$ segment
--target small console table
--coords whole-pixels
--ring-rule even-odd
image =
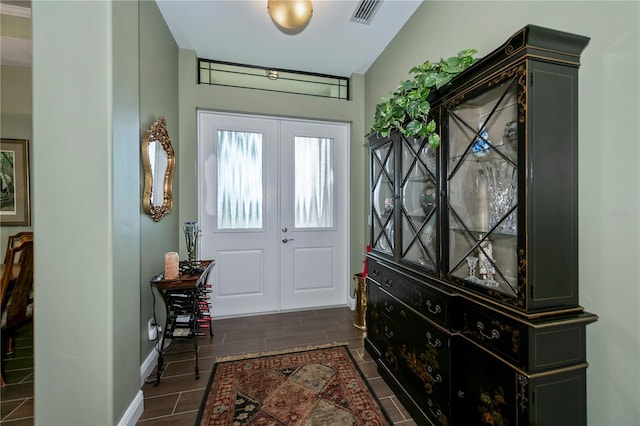
[[[166,312],[166,319],[157,349],[159,354],[158,358],[157,375],[155,385],[159,384],[161,375],[164,369],[164,354],[169,348],[165,346],[165,339],[193,339],[195,355],[195,377],[199,380],[198,351],[198,344],[197,337],[205,335],[204,329],[209,329],[209,335],[213,337],[213,332],[209,308],[208,294],[210,291],[206,283],[210,272],[214,265],[214,261],[210,260],[200,261],[200,268],[189,269],[187,262],[180,262],[181,275],[175,280],[165,280],[162,274],[153,277],[150,284],[156,288],[164,301]]]

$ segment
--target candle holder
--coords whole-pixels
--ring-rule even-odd
[[[197,266],[200,262],[196,260],[197,258],[197,244],[198,238],[200,231],[197,221],[189,221],[183,223],[183,229],[185,237],[188,261],[189,266]]]

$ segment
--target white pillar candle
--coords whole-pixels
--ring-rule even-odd
[[[178,278],[179,274],[179,256],[177,252],[167,252],[164,256],[164,280],[173,280]]]

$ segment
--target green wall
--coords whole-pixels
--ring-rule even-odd
[[[144,134],[159,116],[164,116],[167,122],[167,129],[176,153],[179,147],[178,94],[178,48],[155,2],[149,1],[140,1],[140,47],[139,51],[140,71],[140,125],[138,141],[141,141]],[[140,271],[140,328],[141,364],[153,348],[154,342],[148,340],[148,320],[153,317],[153,300],[149,282],[152,277],[164,271],[164,253],[178,250],[178,241],[181,234],[178,209],[179,179],[175,178],[173,188],[174,200],[173,211],[159,222],[155,222],[138,207],[140,212],[140,256],[141,260]],[[156,293],[156,313],[158,321],[163,322],[164,308]],[[178,171],[182,164],[180,156],[177,156],[176,167]],[[140,165],[140,149],[138,148],[137,157]],[[142,185],[144,177],[140,175]],[[138,194],[142,194],[141,186]]]
[[[364,143],[364,79],[362,75],[351,75],[351,100],[349,101],[237,88],[198,85],[196,78],[197,59],[193,51],[181,49],[179,58],[180,138],[182,142],[178,151],[179,177],[180,181],[180,221],[197,219],[197,143],[196,110],[203,109],[232,112],[346,122],[351,123],[350,174],[349,182],[350,198],[350,275],[344,279],[352,282],[351,274],[362,271],[363,255],[368,237],[367,230],[367,217],[369,184],[365,169],[367,163],[368,153]],[[181,252],[185,254],[184,241],[181,241]]]
[[[410,20],[365,75],[365,110],[368,125],[378,100],[393,90],[400,81],[408,78],[408,69],[420,63],[454,55],[461,49],[474,48],[483,56],[499,46],[518,30],[529,23],[592,37],[582,56],[579,86],[579,196],[580,302],[586,309],[599,315],[599,321],[587,328],[588,421],[590,425],[637,425],[640,417],[640,356],[638,262],[640,258],[640,194],[638,189],[640,150],[638,142],[640,109],[640,58],[640,2],[499,2],[425,1]]]
[[[36,346],[34,365],[35,374],[36,423],[79,424],[89,418],[108,424],[112,419],[113,387],[113,272],[111,190],[112,130],[111,92],[107,90],[113,83],[110,73],[113,65],[105,50],[110,48],[112,14],[108,3],[88,3],[81,6],[61,3],[33,2],[34,139],[48,142],[34,145],[34,188],[40,195],[34,202],[34,231],[37,235],[35,265],[36,281],[34,331]],[[47,276],[47,285],[41,284],[39,278]],[[79,402],[72,410],[69,401]],[[38,351],[38,347],[46,347],[48,351]],[[101,46],[91,50],[87,46]]]
[[[138,5],[133,2],[61,2],[32,2],[33,34],[33,140],[42,142],[33,144],[33,175],[34,199],[33,220],[36,237],[34,334],[35,340],[35,424],[61,425],[116,424],[139,392],[139,364],[140,247],[138,57]]]
[[[34,229],[36,233],[36,313],[34,324],[36,339],[36,422],[44,424],[116,424],[139,394],[141,364],[154,346],[147,338],[146,323],[152,315],[152,299],[148,279],[162,270],[164,252],[177,250],[179,230],[177,208],[159,223],[153,222],[141,209],[141,189],[140,143],[142,135],[158,116],[166,116],[170,135],[177,146],[178,120],[178,53],[176,44],[154,2],[100,2],[75,4],[63,2],[33,2],[34,37],[34,139],[45,141],[38,147],[32,146],[34,167],[32,171],[34,193],[47,194],[34,199]],[[2,114],[4,137],[31,138],[31,70],[25,69],[4,73],[3,84],[10,82],[12,91],[4,91]],[[64,31],[54,23],[65,20]],[[15,94],[23,94],[29,102],[17,99]],[[7,227],[7,235],[17,230]]]
[[[136,2],[116,2],[111,3],[113,29],[112,34],[112,133],[112,161],[110,179],[113,190],[110,208],[113,214],[112,243],[113,304],[110,308],[113,314],[113,340],[112,344],[113,364],[111,392],[113,400],[112,412],[113,420],[119,420],[139,391],[139,342],[140,336],[135,327],[141,303],[139,294],[136,290],[141,267],[140,230],[139,210],[140,202],[139,181],[140,158],[139,139],[139,119],[138,6]]]

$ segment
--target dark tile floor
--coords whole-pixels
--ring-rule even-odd
[[[17,331],[15,350],[13,354],[5,356],[5,370],[8,384],[0,389],[0,424],[4,425],[19,426],[34,425],[33,413],[34,409],[33,388],[33,343],[32,324],[30,323]]]
[[[364,333],[353,326],[354,313],[347,308],[333,308],[218,320],[214,321],[214,337],[199,337],[199,353],[200,379],[196,380],[194,374],[194,355],[192,342],[177,342],[165,358],[167,364],[159,385],[145,384],[142,389],[144,394],[144,411],[138,423],[139,426],[165,425],[194,425],[198,411],[211,370],[216,358],[222,356],[276,350],[294,347],[336,342],[347,342],[359,366],[395,425],[416,425],[393,393],[377,373],[375,364],[363,348]],[[33,425],[33,370],[31,330],[22,330],[16,353],[6,362],[9,384],[2,388],[0,422],[4,425]]]

